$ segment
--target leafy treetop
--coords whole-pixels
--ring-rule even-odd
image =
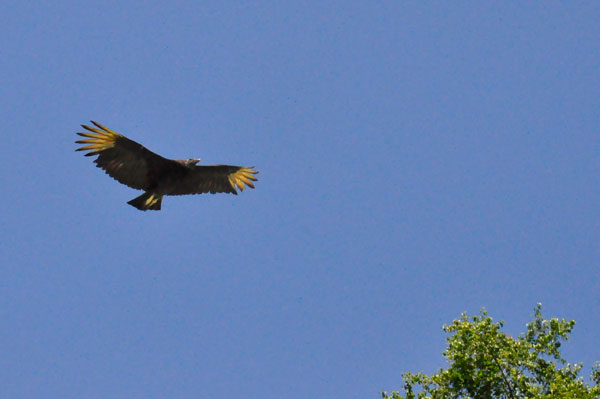
[[[484,309],[479,315],[470,317],[464,312],[459,320],[455,320],[449,325],[443,326],[443,330],[452,335],[447,338],[448,345],[443,354],[448,361],[449,367],[429,376],[422,373],[415,374],[408,372],[403,374],[404,396],[397,391],[390,393],[382,392],[383,399],[541,399],[600,399],[600,367],[597,363],[592,370],[591,379],[595,385],[588,385],[579,374],[583,364],[569,364],[561,355],[561,341],[567,341],[576,322],[554,318],[547,320],[542,317],[541,304],[537,304],[533,320],[527,324],[527,331],[516,339],[502,332],[503,322],[494,322]]]

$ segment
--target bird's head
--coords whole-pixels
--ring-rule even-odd
[[[191,158],[187,160],[186,161],[186,165],[192,167],[190,166],[195,166],[197,163],[201,161],[201,159],[199,158]]]

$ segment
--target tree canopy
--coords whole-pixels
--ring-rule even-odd
[[[533,320],[527,324],[527,331],[516,338],[502,332],[503,322],[494,322],[484,309],[477,316],[469,316],[464,312],[459,320],[455,320],[449,325],[443,326],[443,330],[450,335],[447,339],[447,347],[443,354],[450,366],[429,376],[423,373],[414,373],[408,372],[403,374],[404,392],[381,393],[383,398],[388,399],[517,399],[525,398],[546,399],[600,399],[600,367],[597,362],[591,373],[591,384],[587,383],[580,374],[583,365],[569,363],[561,356],[561,342],[567,341],[576,321],[554,318],[547,320],[542,317],[541,304],[537,304]]]

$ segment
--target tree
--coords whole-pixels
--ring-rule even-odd
[[[527,331],[516,339],[502,332],[503,323],[493,321],[483,309],[478,316],[469,317],[465,312],[459,320],[455,320],[449,325],[443,326],[443,330],[452,335],[447,338],[448,345],[443,354],[449,363],[449,367],[429,376],[422,373],[403,373],[404,396],[397,392],[387,393],[382,391],[382,398],[389,399],[518,399],[524,398],[547,399],[600,399],[600,366],[597,362],[591,371],[592,386],[579,375],[583,364],[570,364],[561,356],[561,341],[567,341],[575,322],[554,318],[547,320],[542,317],[541,304],[537,304],[533,320],[527,324]]]

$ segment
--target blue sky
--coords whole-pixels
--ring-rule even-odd
[[[401,371],[433,371],[444,365],[442,324],[484,307],[513,334],[523,330],[536,302],[543,302],[543,314],[577,320],[571,342],[564,347],[568,360],[589,366],[600,357],[598,350],[600,226],[600,78],[600,4],[593,2],[404,2],[400,1],[202,2],[25,2],[8,0],[1,4],[0,108],[3,140],[0,174],[2,215],[0,285],[0,396],[82,398],[242,397],[253,398],[375,398],[380,390],[399,389]],[[166,197],[161,212],[140,212],[125,203],[141,193],[113,181],[75,150],[75,132],[92,118],[169,158],[199,157],[207,164],[254,165],[260,172],[256,188],[237,195]]]

